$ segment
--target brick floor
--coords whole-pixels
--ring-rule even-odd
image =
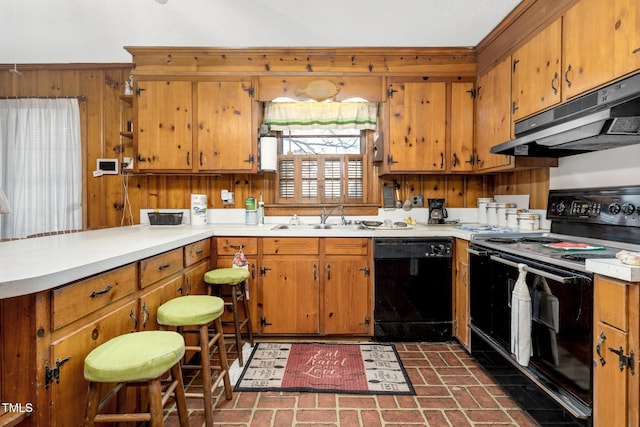
[[[466,426],[519,426],[534,427],[539,425],[526,413],[522,410],[458,344],[453,343],[395,343],[396,347],[407,372],[416,391],[416,396],[363,395],[291,392],[234,392],[232,400],[226,401],[221,387],[214,402],[214,422],[216,426],[227,427],[249,426],[256,427],[269,427],[364,426],[368,427],[433,426],[461,427]],[[188,404],[191,426],[202,426],[204,420],[201,399],[189,398]],[[174,407],[167,406],[165,426],[178,426]]]

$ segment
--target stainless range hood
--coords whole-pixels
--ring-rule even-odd
[[[515,128],[516,139],[491,147],[491,153],[535,157],[561,157],[602,150],[640,143],[640,73],[602,88],[516,123]]]

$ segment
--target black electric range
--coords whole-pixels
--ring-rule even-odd
[[[593,274],[585,269],[585,260],[591,258],[614,258],[620,250],[640,251],[640,186],[551,190],[548,199],[547,218],[552,224],[549,232],[478,234],[473,236],[470,247],[470,283],[471,351],[481,364],[490,370],[497,366],[495,376],[508,389],[513,384],[520,384],[512,390],[513,397],[539,421],[561,421],[567,425],[590,427],[593,401],[592,385],[593,353]],[[526,281],[532,300],[531,358],[524,366],[516,360],[511,350],[511,297],[514,286],[522,271],[526,271]],[[501,380],[505,367],[496,361],[505,362],[515,373]],[[521,384],[526,384],[526,392],[520,393]]]

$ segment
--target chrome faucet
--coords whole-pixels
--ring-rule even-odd
[[[325,207],[322,208],[320,219],[321,224],[325,224],[328,217],[338,209],[341,219],[342,226],[346,224],[346,222],[344,214],[344,209],[342,205],[333,208],[327,212],[326,211]]]

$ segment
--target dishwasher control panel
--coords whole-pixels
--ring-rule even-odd
[[[374,258],[381,259],[392,259],[421,258],[444,257],[452,257],[453,247],[452,240],[447,238],[411,238],[407,239],[387,238],[374,239]]]

